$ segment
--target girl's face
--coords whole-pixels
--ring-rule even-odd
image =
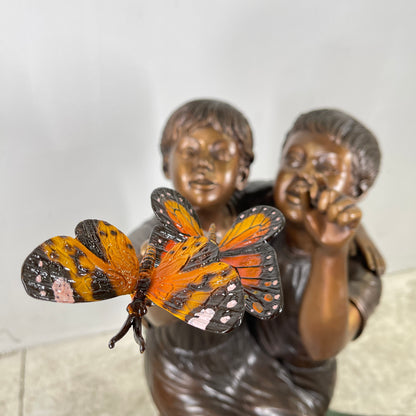
[[[228,136],[209,127],[210,128],[198,128],[177,140],[170,153],[168,166],[167,177],[172,180],[175,189],[183,195],[196,208],[207,208],[224,205],[228,202],[240,182],[240,157],[237,142]]]
[[[354,178],[352,172],[352,154],[348,149],[333,142],[327,134],[313,133],[306,131],[298,131],[290,136],[283,148],[278,175],[274,187],[274,198],[276,206],[282,211],[288,221],[296,223],[303,223],[305,210],[309,207],[310,200],[309,190],[313,184],[317,184],[319,189],[332,189],[349,196],[353,195]]]

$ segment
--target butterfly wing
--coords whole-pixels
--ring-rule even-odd
[[[139,264],[135,251],[129,239],[115,227],[105,222],[96,220],[87,220],[80,223],[76,228],[76,238],[59,236],[46,241],[35,249],[26,259],[22,267],[22,282],[28,294],[33,297],[38,299],[65,303],[88,302],[101,300],[132,293],[137,283]]]
[[[147,295],[152,302],[171,313],[178,318],[195,327],[213,332],[222,333],[227,332],[240,324],[244,310],[244,294],[238,274],[234,268],[218,259],[218,247],[204,237],[190,237],[186,240],[172,245],[162,255],[158,267],[154,269]]]
[[[266,241],[284,228],[284,218],[280,211],[274,208],[266,206],[258,206],[242,212],[219,244],[220,259],[238,270],[245,293],[246,310],[255,316],[262,319],[270,318],[281,312],[283,303],[280,275],[275,251]]]
[[[181,194],[174,190],[167,188],[157,188],[152,192],[151,199],[151,203],[155,214],[166,229],[172,236],[175,236],[176,241],[184,241],[185,238],[191,236],[202,236],[203,232],[198,218],[194,210],[191,205]]]

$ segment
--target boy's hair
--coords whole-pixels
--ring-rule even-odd
[[[352,173],[354,177],[354,197],[358,197],[364,192],[372,186],[379,171],[381,159],[381,154],[377,139],[364,125],[351,116],[341,111],[333,109],[321,109],[302,114],[295,120],[294,124],[287,134],[283,146],[284,147],[289,137],[296,132],[304,130],[305,131],[326,134],[336,143],[347,148],[353,154],[352,167]]]
[[[224,102],[207,99],[200,99],[186,103],[174,111],[169,118],[163,131],[160,146],[163,158],[163,168],[166,173],[167,168],[168,156],[172,147],[178,139],[189,133],[194,129],[211,127],[216,130],[223,133],[236,140],[243,165],[248,168],[254,159],[252,130],[247,120],[242,113],[232,106]]]

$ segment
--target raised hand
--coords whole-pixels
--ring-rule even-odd
[[[332,189],[323,189],[317,181],[313,181],[308,189],[305,190],[304,199],[305,217],[304,215],[305,228],[311,236],[316,245],[329,250],[337,250],[343,248],[347,248],[347,244],[354,235],[362,216],[361,210],[355,204],[355,200],[351,197],[344,195],[337,191]]]

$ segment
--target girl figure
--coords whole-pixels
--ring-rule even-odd
[[[360,212],[354,202],[372,184],[371,180],[362,181],[355,170],[357,159],[363,153],[365,162],[369,157],[366,153],[347,147],[339,133],[349,130],[345,126],[332,133],[328,130],[308,129],[303,125],[290,131],[283,150],[282,165],[274,190],[274,203],[289,219],[287,233],[275,241],[285,297],[284,315],[269,322],[250,318],[244,320],[242,325],[228,334],[213,334],[189,326],[156,307],[149,308],[148,316],[147,348],[145,354],[146,377],[150,390],[161,415],[318,415],[324,413],[331,397],[335,378],[335,361],[332,357],[352,338],[358,336],[379,297],[379,279],[367,270],[360,259],[348,259],[348,245],[359,222]],[[161,145],[164,172],[181,194],[189,200],[197,212],[206,232],[213,221],[216,225],[219,239],[227,231],[239,211],[253,205],[264,202],[249,192],[237,193],[244,188],[253,158],[251,129],[246,119],[239,111],[225,103],[209,100],[198,100],[185,104],[172,114],[163,132]],[[131,239],[137,251],[148,237],[155,222],[150,220],[132,234]],[[307,170],[331,163],[335,165],[331,175]],[[353,136],[362,137],[356,131],[352,128]],[[317,310],[319,319],[312,316]]]

